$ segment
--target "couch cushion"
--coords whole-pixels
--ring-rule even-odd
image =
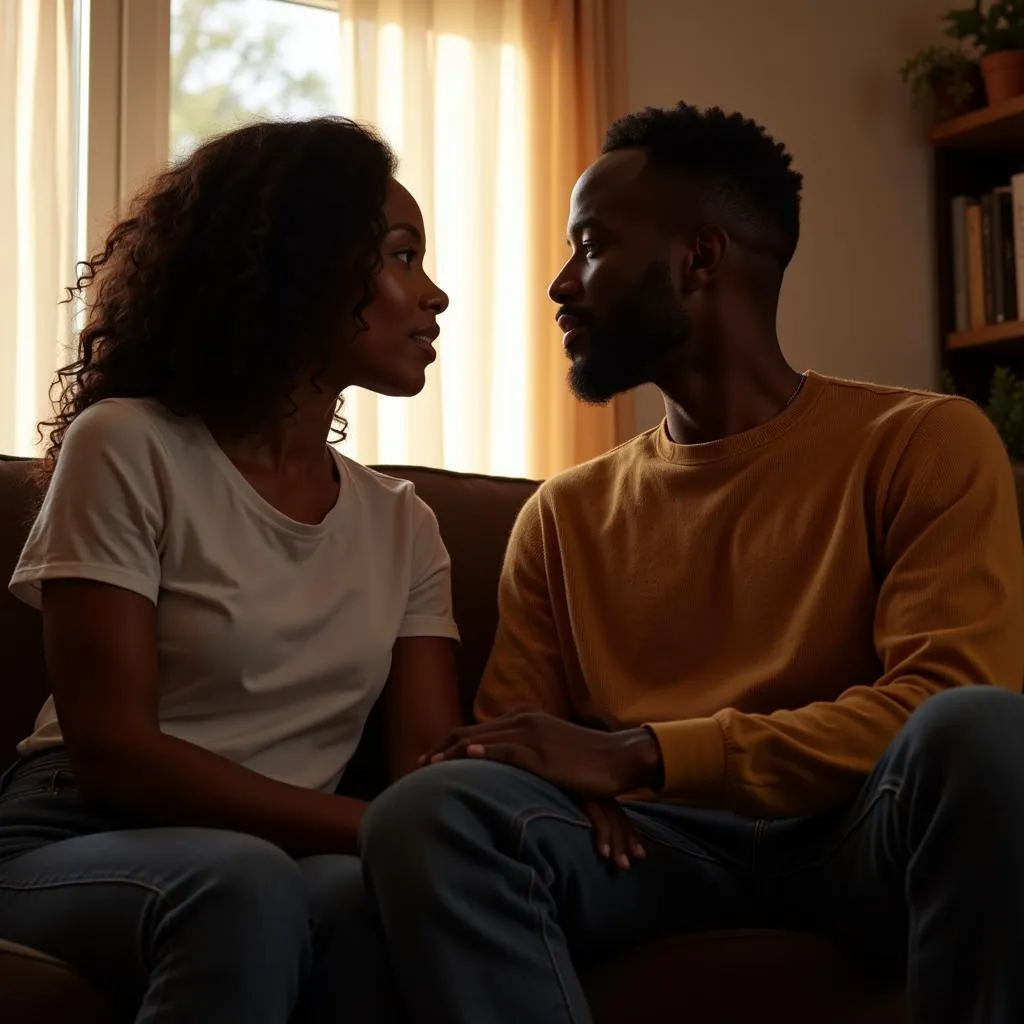
[[[59,961],[33,950],[0,939],[0,1020],[12,1024],[116,1024],[120,1019],[108,998],[88,980]]]
[[[520,508],[537,488],[537,482],[413,467],[374,467],[386,474],[411,481],[420,497],[432,508],[438,519],[441,535],[452,559],[452,583],[454,614],[463,638],[456,658],[466,718],[470,715],[473,698],[491,648],[497,621],[497,583],[508,537]],[[363,739],[344,777],[340,792],[370,800],[386,783],[382,718],[379,704],[368,720]]]
[[[437,516],[442,537],[451,557],[454,613],[463,640],[457,656],[465,705],[468,709],[490,652],[497,623],[497,583],[510,531],[522,506],[538,486],[536,482],[409,467],[377,467],[381,472],[412,481],[420,497],[431,507]]]
[[[684,1022],[688,1024],[735,1024],[752,1020],[776,1024],[906,1024],[905,998],[901,988],[869,979],[830,944],[807,936],[766,931],[708,934],[660,940],[602,961],[582,977],[597,1024]],[[0,1020],[20,1024],[118,1024],[118,1017],[102,994],[84,978],[52,958],[0,940]]]
[[[733,1024],[754,1020],[771,1024],[907,1024],[906,997],[900,981],[883,982],[869,976],[831,943],[807,935],[767,930],[694,934],[650,942],[602,961],[581,975],[597,1024],[620,1024],[624,1022],[686,1022],[690,1024]]]
[[[43,660],[41,621],[38,613],[11,596],[7,587],[29,528],[37,500],[37,493],[32,483],[32,475],[37,463],[0,457],[0,649],[3,653],[0,670],[0,772],[15,758],[14,745],[32,730],[34,719],[49,691]]]

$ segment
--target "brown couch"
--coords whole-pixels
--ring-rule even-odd
[[[810,936],[753,930],[684,936],[627,950],[602,965],[585,980],[596,1017],[601,1024],[632,1024],[643,1021],[688,1024],[737,1024],[753,1019],[790,1024],[901,1024],[906,1021],[902,991],[871,980],[835,948]],[[508,533],[516,513],[535,487],[535,483],[418,469],[390,468],[388,472],[414,481],[421,496],[434,508],[452,558],[455,612],[463,635],[459,664],[467,710],[494,633],[496,581]],[[48,690],[43,662],[39,616],[10,597],[6,588],[30,519],[29,463],[5,460],[0,461],[0,708],[0,764],[12,760],[14,744],[27,733]],[[112,1024],[114,1019],[102,993],[70,968],[44,955],[0,940],[0,1020],[6,1024]],[[350,792],[370,798],[382,783],[380,721],[374,717],[345,780]]]

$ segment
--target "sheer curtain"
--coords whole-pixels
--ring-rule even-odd
[[[0,454],[38,454],[36,424],[50,414],[49,387],[57,363],[64,361],[70,336],[71,308],[59,302],[73,270],[74,206],[74,157],[72,57],[73,33],[72,0],[4,0],[0,8]]]
[[[343,55],[342,111],[378,126],[400,154],[400,177],[421,204],[428,236],[427,268],[453,300],[441,321],[440,360],[429,373],[426,391],[412,401],[382,398],[355,390],[345,395],[350,437],[341,448],[363,462],[442,465],[450,469],[543,477],[605,450],[629,433],[632,408],[622,400],[604,407],[584,407],[569,395],[565,382],[567,368],[546,287],[566,256],[564,236],[569,195],[577,174],[594,158],[606,123],[623,111],[625,88],[625,30],[622,0],[340,0]]]

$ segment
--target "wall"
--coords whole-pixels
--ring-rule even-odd
[[[801,242],[783,289],[779,328],[785,353],[797,368],[905,386],[933,387],[937,363],[929,152],[922,141],[924,128],[896,71],[906,56],[940,36],[939,16],[951,6],[946,0],[677,0],[628,0],[631,108],[670,105],[679,100],[737,110],[761,123],[794,154],[794,165],[805,177]],[[650,388],[636,396],[637,429],[645,429],[662,417],[660,395]]]

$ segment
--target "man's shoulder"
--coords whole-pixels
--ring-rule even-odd
[[[951,403],[977,409],[968,400],[923,389],[884,385],[844,378],[821,376],[821,392],[825,400],[822,404],[823,413],[840,419],[845,426],[861,423],[869,427],[901,426],[914,423],[934,409]]]
[[[898,457],[913,440],[929,435],[946,424],[960,425],[966,438],[992,430],[986,416],[975,404],[966,398],[920,389],[883,385],[832,377],[822,377],[815,408],[805,421],[805,438],[809,431],[817,441],[833,450],[844,449],[861,457],[868,452],[874,452],[881,458]]]

